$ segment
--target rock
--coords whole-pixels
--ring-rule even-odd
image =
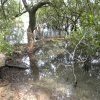
[[[5,66],[6,56],[4,54],[0,53],[0,67]]]

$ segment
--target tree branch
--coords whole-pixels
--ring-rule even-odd
[[[1,0],[1,5],[4,6],[4,4],[9,0]]]
[[[5,8],[4,10],[4,4],[9,0],[1,0],[1,6],[3,13],[3,14],[6,20]]]
[[[27,3],[26,0],[22,0],[24,6],[27,11],[30,11],[30,8]]]
[[[36,11],[43,6],[47,4],[52,4],[48,1],[43,1],[45,2],[42,1],[40,2],[39,2],[33,6],[31,10],[32,12]]]
[[[26,10],[24,11],[19,13],[14,16],[17,17],[18,17],[27,12]]]
[[[47,4],[50,4],[50,2],[46,1],[43,2],[42,0],[41,2],[39,2],[32,7],[30,7],[29,14],[29,28],[30,26],[32,33],[34,29],[34,28],[36,24],[36,11],[43,6]]]

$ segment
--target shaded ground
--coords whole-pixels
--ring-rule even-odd
[[[33,79],[31,75],[26,73],[24,70],[11,68],[5,68],[4,70],[3,68],[3,74],[5,74],[3,78],[3,81],[0,81],[0,100],[100,100],[100,81],[97,80],[89,77],[90,76],[86,75],[81,76],[81,74],[77,74],[77,75],[79,78],[78,82],[78,86],[75,88],[73,88],[71,84],[65,83],[57,80],[53,78],[45,78],[35,82],[31,79]],[[4,72],[4,71],[6,71],[6,75]]]
[[[12,68],[6,68],[2,69],[3,73],[2,71],[3,76],[4,74],[3,81],[1,79],[0,84],[0,100],[66,100],[67,97],[68,99],[69,100],[70,100],[68,95],[66,95],[65,90],[65,86],[61,85],[63,84],[57,83],[52,79],[42,79],[39,81],[34,82],[32,77],[29,73],[27,76],[27,72],[24,71],[24,70]],[[75,98],[71,100],[75,100],[76,97],[73,94],[72,98]],[[70,89],[72,88],[70,85],[67,87],[66,88],[70,88]]]

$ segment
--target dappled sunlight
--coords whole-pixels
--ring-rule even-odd
[[[99,0],[1,0],[0,3],[0,100],[100,100],[100,26],[100,20],[99,16],[100,10],[99,11],[100,5]]]

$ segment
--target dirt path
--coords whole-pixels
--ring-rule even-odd
[[[50,91],[45,88],[43,88],[33,85],[33,81],[31,75],[27,75],[24,70],[17,69],[13,68],[4,68],[3,70],[2,68],[3,80],[0,80],[0,100],[50,100]]]
[[[31,74],[28,73],[24,70],[12,68],[4,68],[3,70],[2,68],[3,80],[0,80],[0,100],[78,100],[74,98],[76,97],[70,97],[73,99],[71,99],[67,96],[71,94],[66,95],[65,93],[66,89],[62,84],[61,86],[61,84],[57,86],[57,84],[52,80],[47,81],[41,80],[34,82],[32,77]]]
[[[31,84],[22,84],[24,85],[20,84],[7,84],[9,85],[1,86],[0,87],[0,100],[51,100],[50,97],[50,91],[47,90],[42,88],[32,86]]]

